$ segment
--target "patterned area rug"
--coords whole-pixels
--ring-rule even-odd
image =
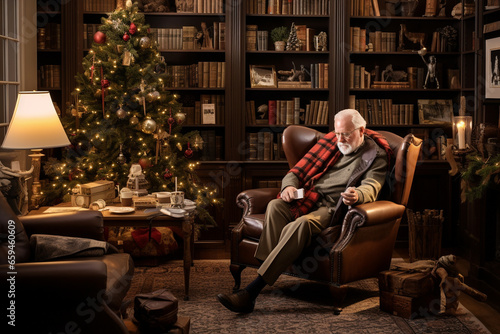
[[[479,320],[461,305],[457,316],[431,316],[410,320],[391,315],[380,310],[379,306],[378,285],[376,279],[369,279],[350,284],[350,289],[344,303],[344,308],[340,315],[334,315],[327,286],[317,283],[284,275],[271,287],[266,287],[257,300],[254,312],[250,314],[236,314],[225,309],[216,299],[217,293],[231,293],[233,280],[229,270],[229,260],[196,260],[191,270],[190,291],[190,300],[184,301],[184,283],[182,261],[176,260],[156,267],[136,267],[132,284],[126,299],[132,299],[137,294],[168,288],[179,300],[179,315],[191,317],[191,333],[328,333],[386,333],[391,334],[406,333],[490,333]],[[256,269],[246,268],[242,275],[242,286],[246,286],[256,275]],[[133,315],[133,305],[126,310],[129,317]]]

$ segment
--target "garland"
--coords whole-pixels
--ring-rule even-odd
[[[465,182],[466,186],[465,193],[467,199],[471,201],[483,197],[485,191],[489,188],[495,188],[500,187],[500,153],[485,159],[480,154],[472,154],[467,156],[468,163],[467,168],[462,174],[462,178]]]

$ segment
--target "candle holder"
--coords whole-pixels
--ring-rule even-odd
[[[471,147],[472,122],[472,116],[455,116],[452,123],[453,129],[453,143],[457,150],[462,151],[468,151]]]

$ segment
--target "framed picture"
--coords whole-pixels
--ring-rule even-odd
[[[500,99],[500,64],[499,66],[500,58],[500,37],[496,38],[485,40],[485,51],[486,55],[485,64],[485,75],[486,73],[485,82],[485,97],[489,99]]]
[[[250,74],[251,88],[277,88],[277,82],[276,73],[274,65],[250,65]]]
[[[418,99],[419,124],[452,124],[453,109],[453,105],[452,100],[430,99]]]

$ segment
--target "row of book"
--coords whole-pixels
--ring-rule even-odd
[[[45,88],[61,88],[61,65],[41,65],[37,70],[37,86]]]
[[[393,104],[392,99],[358,99],[353,95],[349,95],[349,102],[350,108],[357,109],[369,125],[410,125],[414,124],[413,120],[414,106],[413,104]]]
[[[168,65],[166,68],[166,72],[169,77],[165,83],[165,87],[170,88],[225,88],[225,62],[215,62],[201,61],[197,63],[189,65]]]
[[[248,14],[271,14],[294,15],[328,15],[329,11],[329,0],[248,0],[246,3],[246,10]]]
[[[154,40],[158,41],[158,46],[160,50],[193,50],[202,49],[225,50],[225,22],[213,22],[213,29],[210,35],[210,40],[204,41],[205,44],[197,42],[197,35],[204,33],[201,31],[199,32],[195,26],[182,26],[182,28],[151,28]]]
[[[255,102],[254,100],[246,101],[246,123],[249,125],[291,125],[295,124],[318,125],[328,125],[328,101],[312,100],[307,104],[305,109],[300,106],[300,97],[295,97],[290,100],[269,100],[267,105],[260,105],[257,112],[261,115],[257,115]]]
[[[246,51],[261,51],[268,50],[269,44],[269,37],[268,39],[269,32],[264,30],[258,30],[258,25],[251,24],[246,26]],[[299,41],[300,51],[315,51],[314,44],[314,37],[317,31],[313,28],[309,28],[305,25],[295,25],[297,33],[297,37]]]
[[[48,49],[51,50],[60,50],[61,46],[61,26],[59,23],[55,23],[49,22],[43,27],[39,27],[37,30],[37,48],[40,50]]]
[[[200,130],[199,133],[203,140],[203,148],[197,154],[197,158],[202,161],[214,161],[223,160],[224,153],[223,136],[217,135],[215,130]]]
[[[195,101],[193,106],[182,106],[182,112],[186,114],[185,124],[188,125],[213,124],[220,125],[224,125],[225,103],[225,96],[220,94],[202,94],[199,101]]]
[[[350,6],[349,11],[351,16],[380,16],[380,8],[378,0],[350,0]]]
[[[405,74],[407,80],[399,82],[386,82],[383,74],[380,70],[380,66],[376,65],[373,71],[369,72],[364,66],[350,63],[349,80],[349,89],[356,89],[380,88],[387,89],[400,89],[407,88],[414,89],[423,88],[425,77],[424,68],[418,67],[407,67]]]
[[[430,52],[444,52],[455,51],[455,49],[456,45],[452,45],[447,39],[447,38],[438,31],[435,31],[434,33],[433,31],[431,43]]]
[[[176,0],[175,2],[176,8],[176,12],[181,13],[189,13],[220,14],[224,13],[224,0]]]
[[[255,132],[247,133],[247,141],[248,145],[247,156],[247,160],[254,161],[258,160],[262,161],[283,160],[285,157],[282,147],[282,133],[276,133],[276,137],[274,132],[264,131]]]
[[[367,31],[365,28],[357,27],[350,27],[351,52],[363,52],[367,51],[380,52],[395,52],[397,49],[397,36],[396,32],[389,32],[379,31],[369,32],[367,35]],[[370,42],[372,47],[373,48],[366,48]]]
[[[84,7],[84,11],[89,12],[111,12],[115,10],[116,8],[116,0],[85,0]]]

